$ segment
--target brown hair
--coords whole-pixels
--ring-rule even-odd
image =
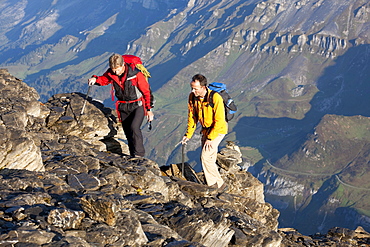
[[[114,69],[122,66],[124,62],[124,61],[121,55],[117,54],[114,54],[110,56],[109,61],[109,65],[111,69]]]
[[[199,81],[201,86],[207,86],[207,81],[206,77],[201,74],[197,74],[192,77],[192,81],[196,82],[194,81],[198,80]]]

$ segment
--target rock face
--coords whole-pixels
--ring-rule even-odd
[[[262,184],[249,173],[237,166],[241,156],[237,149],[223,148],[218,156],[221,175],[230,187],[227,191],[220,193],[215,189],[204,185],[203,173],[195,173],[187,163],[160,166],[151,160],[143,158],[129,158],[124,144],[118,141],[119,133],[113,112],[88,98],[85,115],[79,116],[86,96],[77,93],[71,94],[55,95],[45,104],[40,103],[34,90],[10,75],[5,70],[1,70],[1,129],[3,138],[1,144],[5,149],[0,156],[0,246],[187,246],[303,246],[307,243],[319,244],[325,241],[325,236],[320,236],[320,241],[310,237],[303,236],[293,230],[278,230],[278,220],[279,212],[264,201]],[[369,235],[363,231],[354,232],[346,231],[353,244],[360,236],[362,240]],[[332,236],[340,236],[340,230],[334,231]]]
[[[0,112],[1,116],[0,123],[1,138],[0,139],[1,152],[0,159],[0,169],[5,168],[10,168],[25,169],[37,171],[42,171],[44,168],[42,161],[41,154],[39,146],[33,137],[26,127],[33,124],[33,119],[37,118],[44,122],[48,110],[38,102],[38,94],[34,89],[30,88],[22,81],[12,76],[5,70],[0,70],[0,84],[1,96],[0,101],[1,105]]]
[[[86,100],[85,114],[80,115],[83,104],[86,96],[78,93],[54,95],[45,105],[38,101],[39,97],[35,89],[29,87],[22,81],[9,74],[7,70],[3,69],[0,72],[1,107],[0,112],[1,116],[0,121],[0,126],[1,136],[0,143],[1,147],[0,164],[0,168],[19,169],[25,169],[33,171],[43,171],[44,167],[42,158],[41,149],[45,150],[57,148],[69,138],[67,136],[78,137],[94,145],[100,150],[110,151],[114,150],[122,153],[127,150],[127,146],[118,140],[119,137],[125,138],[119,135],[118,127],[111,109],[106,108],[98,102],[94,101],[90,98]]]

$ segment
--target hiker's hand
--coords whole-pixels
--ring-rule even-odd
[[[154,117],[154,113],[151,111],[147,111],[146,113],[147,121],[149,122],[153,121]]]
[[[183,144],[181,145],[186,145],[189,140],[189,138],[188,138],[185,136],[184,136],[181,142]]]
[[[206,150],[211,150],[213,147],[213,142],[214,141],[210,140],[207,139],[205,143],[203,148]]]
[[[94,77],[90,78],[88,80],[88,85],[91,86],[95,84],[96,82],[96,78]]]

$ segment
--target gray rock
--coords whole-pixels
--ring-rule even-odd
[[[32,88],[28,87],[25,83],[9,74],[7,70],[1,69],[0,72],[0,83],[1,95],[0,102],[1,106],[0,111],[0,145],[1,149],[0,154],[0,169],[6,168],[25,169],[36,171],[40,171],[44,170],[40,150],[30,134],[26,131],[26,127],[29,123],[31,118],[35,116],[42,117],[46,117],[42,113],[40,102],[37,101],[39,97],[36,91]],[[34,105],[35,109],[29,107]]]
[[[100,180],[96,177],[86,173],[82,173],[78,174],[71,174],[67,176],[68,184],[73,188],[77,190],[95,190],[99,189],[100,185]]]
[[[87,247],[91,247],[95,246],[88,243],[85,239],[78,237],[71,236],[68,236],[64,237],[60,240],[47,245],[43,245],[43,246],[52,247],[59,247],[70,246]]]
[[[56,233],[48,232],[43,230],[37,229],[20,229],[13,232],[9,232],[11,233],[7,234],[12,236],[10,238],[3,242],[8,243],[16,243],[17,245],[26,244],[31,244],[40,245],[47,244],[51,243],[53,239],[56,235]]]
[[[79,225],[80,225],[82,220],[85,216],[85,213],[81,211],[77,211],[66,209],[53,209],[55,210],[51,210],[47,218],[47,222],[51,225],[62,228],[63,230],[70,229],[77,229]]]

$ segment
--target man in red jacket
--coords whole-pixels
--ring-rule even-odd
[[[96,85],[103,86],[111,84],[114,89],[117,100],[116,103],[117,114],[122,124],[123,129],[127,139],[131,157],[143,157],[145,153],[142,134],[140,127],[145,115],[149,123],[154,119],[154,115],[151,110],[154,106],[154,100],[151,89],[146,77],[136,68],[131,66],[125,62],[123,56],[114,53],[109,59],[109,64],[110,68],[101,76],[93,75],[88,81],[88,85]]]

